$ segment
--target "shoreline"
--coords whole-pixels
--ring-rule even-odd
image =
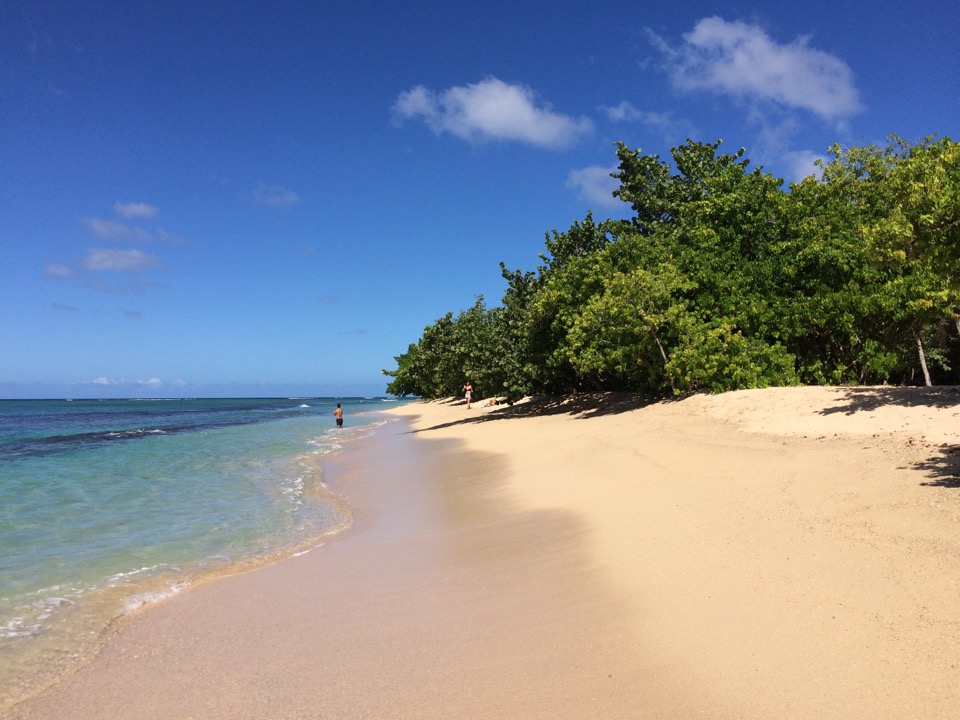
[[[94,662],[39,696],[18,705],[3,718],[126,716],[155,717],[610,717],[807,718],[952,717],[959,702],[960,550],[959,395],[956,388],[787,388],[703,396],[622,411],[610,401],[590,409],[531,404],[466,410],[461,403],[406,404],[386,411],[401,418],[355,452],[324,465],[326,480],[354,509],[353,525],[312,552],[240,575],[210,581],[144,611],[120,628]],[[375,450],[390,461],[379,466],[371,460]]]
[[[313,450],[290,454],[288,461],[300,467],[304,505],[311,507],[309,531],[307,523],[261,538],[258,542],[182,562],[165,563],[106,578],[101,585],[91,585],[53,600],[58,614],[42,633],[9,650],[0,663],[0,716],[20,702],[39,694],[93,662],[113,635],[144,610],[170,600],[189,588],[230,576],[244,574],[311,551],[348,527],[351,521],[351,509],[338,494],[330,491],[323,482],[322,464],[329,455]],[[368,431],[361,424],[359,438]]]
[[[207,582],[146,610],[117,629],[96,661],[44,693],[15,707],[5,718],[134,716],[163,718],[188,714],[203,717],[450,717],[466,712],[473,717],[502,717],[539,708],[570,706],[595,693],[610,695],[610,674],[620,665],[624,671],[615,684],[621,693],[629,693],[636,670],[618,637],[600,648],[595,644],[611,632],[582,607],[611,607],[602,582],[585,566],[575,519],[552,512],[543,517],[517,514],[500,504],[497,456],[463,450],[456,442],[440,442],[427,453],[410,439],[402,421],[389,426],[399,430],[370,440],[391,459],[389,470],[369,465],[369,453],[344,454],[324,467],[328,481],[354,508],[353,526],[312,552],[244,574]],[[608,717],[632,717],[622,709],[637,699],[591,699],[590,708],[609,708]],[[569,663],[577,657],[609,657],[601,674]],[[542,573],[558,547],[568,552],[562,564]],[[566,583],[574,569],[588,579],[580,585]],[[533,586],[524,581],[534,573],[539,581]],[[454,477],[456,487],[438,488]]]

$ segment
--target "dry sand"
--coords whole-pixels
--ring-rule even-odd
[[[115,629],[97,661],[8,713],[9,718],[866,718],[957,718],[960,711],[960,394],[957,388],[793,388],[739,392],[640,407],[613,396],[597,402],[465,408],[462,402],[405,405],[392,412],[401,418],[326,469],[327,482],[355,509],[354,525],[313,552],[245,574],[207,582],[149,609]]]

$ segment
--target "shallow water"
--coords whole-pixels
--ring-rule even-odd
[[[0,710],[13,699],[51,679],[93,652],[105,627],[118,616],[178,591],[202,574],[225,572],[309,545],[348,521],[348,513],[324,485],[320,462],[386,420],[384,399],[268,399],[0,401]],[[343,430],[335,429],[332,411],[341,402],[347,419]]]

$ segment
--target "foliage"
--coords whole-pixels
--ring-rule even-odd
[[[920,348],[940,381],[957,382],[960,348],[960,146],[947,139],[926,139],[913,146],[894,137],[888,147],[833,148],[819,175],[788,186],[760,168],[750,170],[744,151],[720,153],[721,143],[687,143],[671,151],[673,164],[617,144],[619,188],[613,194],[632,207],[631,219],[595,221],[591,213],[562,232],[550,231],[536,271],[500,269],[507,286],[500,306],[488,310],[481,297],[469,310],[440,318],[397,361],[387,392],[431,398],[458,395],[465,379],[472,380],[476,396],[499,395],[512,401],[529,394],[605,389],[634,391],[649,396],[803,383],[915,383]]]

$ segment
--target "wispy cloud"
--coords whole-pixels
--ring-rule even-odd
[[[645,111],[641,111],[628,101],[624,101],[615,106],[601,106],[600,111],[610,120],[616,122],[642,122],[642,123],[661,127],[670,124],[671,118],[670,113],[660,113]]]
[[[55,279],[67,279],[75,277],[77,272],[74,268],[69,265],[62,263],[48,263],[45,267],[45,276]]]
[[[97,238],[112,242],[125,242],[135,244],[148,244],[157,242],[167,244],[187,244],[186,239],[160,228],[149,230],[138,225],[118,220],[111,220],[94,217],[82,218],[81,223]]]
[[[89,229],[92,234],[101,239],[105,240],[122,242],[145,243],[151,242],[153,238],[152,234],[144,228],[119,221],[91,217],[82,219],[83,224]]]
[[[44,269],[44,274],[49,278],[57,280],[73,280],[94,291],[115,294],[137,294],[154,283],[145,271],[164,268],[165,264],[157,255],[135,248],[94,247],[87,250],[86,256],[77,263],[49,262]],[[81,218],[80,223],[98,240],[129,245],[161,244],[168,245],[179,245],[187,243],[184,238],[160,228],[148,229],[137,223],[155,218],[159,211],[155,206],[142,202],[118,203],[113,204],[113,210],[119,219],[106,219],[95,217]],[[101,273],[127,273],[130,277],[118,282],[106,280]]]
[[[300,198],[298,194],[294,192],[278,186],[269,186],[261,182],[257,186],[253,192],[253,198],[256,203],[265,206],[279,208],[291,207],[300,203]]]
[[[82,261],[82,266],[89,270],[101,270],[127,272],[131,272],[153,267],[162,267],[162,263],[156,256],[148,254],[136,249],[129,249],[125,250],[104,248],[89,249],[87,257]]]
[[[140,378],[134,377],[113,376],[108,374],[103,374],[76,385],[84,388],[89,392],[94,389],[97,393],[117,397],[131,397],[139,395],[154,397],[170,396],[182,393],[190,384],[181,378],[169,379],[147,375]]]
[[[143,275],[133,276],[122,276],[116,281],[110,281],[97,274],[92,273],[82,278],[83,286],[91,290],[101,293],[113,295],[138,295],[142,293],[148,288],[157,284],[149,278]]]
[[[141,202],[133,202],[127,203],[115,202],[113,209],[116,215],[128,219],[147,219],[155,217],[158,213],[158,208],[149,204]]]
[[[118,202],[113,205],[114,212],[121,220],[107,220],[96,217],[82,218],[80,222],[94,235],[102,240],[131,243],[137,245],[145,245],[149,243],[158,242],[173,245],[183,245],[188,241],[161,228],[150,230],[136,223],[137,221],[148,220],[156,216],[159,211],[152,205],[145,203],[124,203]]]
[[[153,389],[158,389],[164,385],[164,381],[160,378],[154,377],[144,380],[132,380],[112,378],[105,376],[99,376],[90,381],[92,385],[103,386],[136,386],[147,387]]]
[[[155,232],[154,236],[156,240],[167,244],[182,245],[189,243],[184,237],[170,233],[159,227]]]
[[[693,30],[683,35],[683,43],[673,46],[650,30],[650,38],[663,55],[666,70],[674,86],[683,91],[703,90],[777,105],[782,108],[807,110],[828,121],[843,120],[862,109],[852,70],[841,58],[811,47],[809,37],[800,37],[787,44],[777,43],[760,27],[742,22],[728,22],[718,16],[699,20]]]
[[[639,109],[628,101],[622,101],[616,106],[600,106],[599,111],[612,123],[634,123],[639,124],[655,132],[660,136],[675,142],[680,138],[694,137],[698,134],[692,124],[688,120],[677,118],[672,112],[659,112]]]
[[[546,148],[562,148],[570,146],[580,137],[592,131],[593,125],[589,119],[581,117],[577,119],[555,112],[548,106],[538,106],[533,91],[526,86],[506,83],[496,78],[488,78],[478,83],[453,87],[441,92],[435,92],[421,85],[400,94],[393,107],[397,120],[422,119],[435,134],[449,133],[470,142],[490,140],[518,141]]]

